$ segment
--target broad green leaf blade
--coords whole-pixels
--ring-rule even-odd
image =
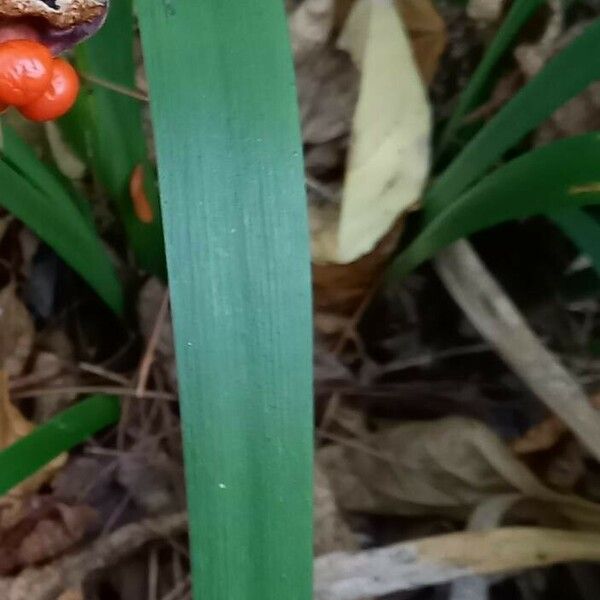
[[[600,79],[600,60],[590,60],[590,57],[600,56],[600,18],[587,28],[585,32],[548,63],[544,69],[533,79],[482,129],[431,187],[424,200],[426,219],[431,220],[481,176],[512,147],[566,101],[581,91],[594,80]]]
[[[594,133],[560,141],[529,153],[509,163],[488,176],[454,202],[437,214],[393,264],[391,271],[391,276],[403,276],[433,256],[446,245],[480,230],[510,219],[519,219],[538,214],[554,214],[558,210],[575,208],[589,204],[600,203],[600,172],[598,160],[600,153],[600,134]]]
[[[114,267],[97,234],[73,202],[61,197],[56,198],[40,190],[4,160],[0,160],[0,204],[22,221],[43,240],[90,285],[115,313],[122,314],[124,307],[123,291]]]
[[[107,191],[114,202],[139,265],[154,274],[165,277],[164,246],[157,190],[147,156],[147,149],[140,101],[97,85],[87,84],[74,109],[61,123],[64,132],[75,148],[88,163],[98,180]],[[119,0],[112,3],[107,21],[102,30],[94,37],[75,50],[76,67],[84,74],[130,89],[135,87],[134,38],[134,21],[132,9],[132,0]],[[129,189],[129,184],[133,171],[140,164],[144,165],[146,195],[154,214],[154,221],[148,225],[137,218]]]
[[[177,2],[138,1],[139,12],[159,161],[159,174],[176,342],[190,518],[195,600],[309,600],[312,596],[312,364],[309,242],[294,78],[282,1],[264,0],[181,0]]]
[[[443,154],[448,148],[457,132],[460,128],[465,117],[483,100],[485,92],[489,88],[491,76],[498,62],[504,55],[509,48],[524,25],[534,13],[537,8],[547,0],[516,0],[497,33],[475,72],[472,76],[466,88],[461,95],[457,106],[451,118],[441,134],[436,151],[438,156]]]
[[[573,243],[577,248],[591,259],[592,264],[598,275],[600,275],[600,224],[591,216],[583,210],[577,209],[568,209],[549,214],[549,219],[554,222]]]
[[[98,395],[87,398],[59,414],[46,423],[38,427],[31,433],[0,452],[0,495],[5,494],[18,484],[50,462],[63,452],[71,449],[106,427],[118,421],[120,413],[119,402],[115,397]]]

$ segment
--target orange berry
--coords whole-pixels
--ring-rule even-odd
[[[146,195],[144,187],[144,175],[143,164],[138,164],[133,171],[130,180],[130,195],[132,200],[134,211],[138,219],[143,223],[148,224],[153,222],[154,218],[153,209]]]
[[[49,50],[43,45],[37,42],[29,40],[12,40],[0,44],[0,103],[11,105],[20,106],[31,102],[42,95],[50,83],[53,63],[53,57]]]
[[[62,59],[55,59],[50,84],[43,94],[28,104],[19,107],[20,112],[28,119],[39,122],[57,119],[69,111],[75,102],[80,88],[79,78],[74,68],[66,61]]]

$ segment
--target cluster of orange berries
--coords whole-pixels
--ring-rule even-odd
[[[80,88],[79,78],[73,67],[65,60],[53,57],[50,51],[41,43],[31,40],[12,40],[0,43],[0,112],[11,106],[15,107],[28,119],[39,122],[53,120],[65,114],[73,106]]]

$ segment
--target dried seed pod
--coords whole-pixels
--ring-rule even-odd
[[[51,26],[61,29],[83,24],[104,16],[107,6],[107,0],[0,0],[0,17],[32,17],[45,19]]]
[[[97,32],[104,22],[108,9],[109,0],[0,0],[0,31],[14,27],[31,27],[35,32],[35,37],[56,54],[75,45]]]

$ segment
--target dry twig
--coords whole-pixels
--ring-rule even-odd
[[[100,538],[77,554],[68,555],[44,567],[27,569],[13,579],[0,579],[0,597],[4,600],[54,600],[66,589],[79,587],[90,573],[107,568],[117,563],[149,542],[176,534],[185,533],[187,526],[187,518],[185,513],[177,513],[126,526],[106,536]]]
[[[98,77],[88,73],[80,73],[81,78],[90,83],[117,93],[146,103],[149,102],[149,98],[147,94],[137,89],[132,89]]]
[[[11,398],[16,399],[33,398],[37,396],[64,395],[103,394],[107,394],[133,398],[172,401],[177,401],[177,396],[169,392],[147,390],[139,397],[137,393],[137,390],[125,387],[111,386],[97,386],[90,385],[86,386],[62,387],[54,387],[27,389],[11,394]]]
[[[161,303],[150,338],[149,338],[145,352],[140,363],[138,382],[136,389],[136,395],[138,398],[143,397],[146,390],[149,374],[155,355],[157,346],[167,317],[169,304],[169,294],[168,289],[165,289]]]

